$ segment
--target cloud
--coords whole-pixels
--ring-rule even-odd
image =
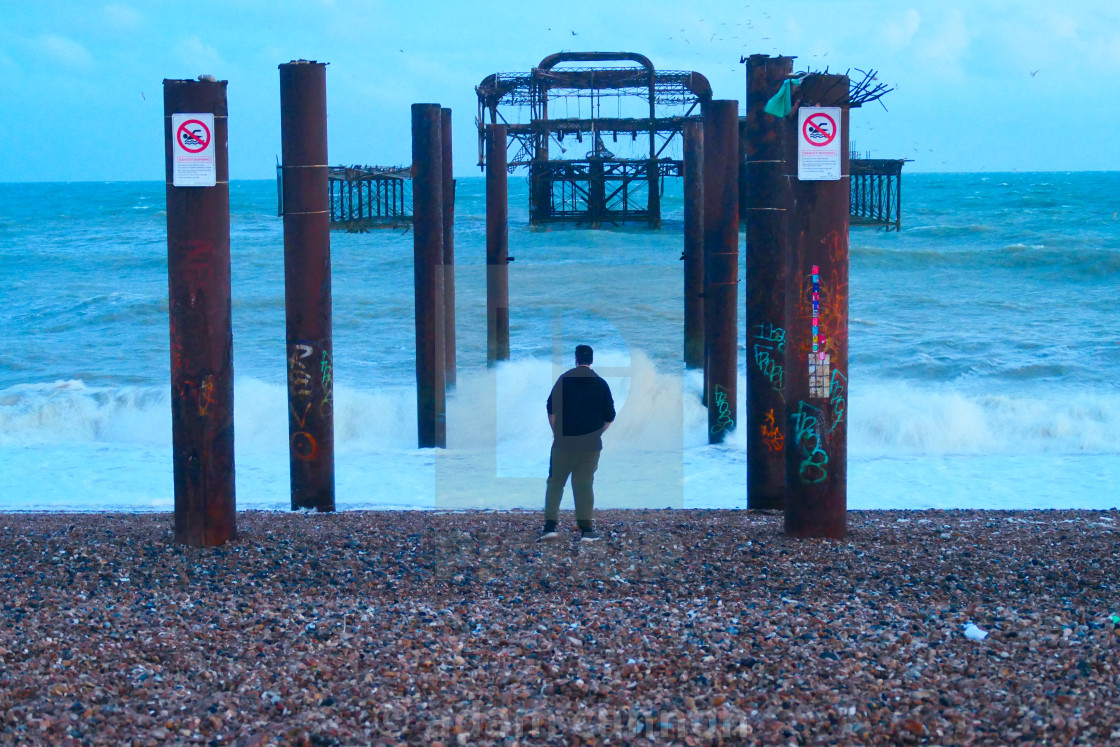
[[[34,45],[38,52],[50,60],[65,67],[76,70],[86,70],[93,66],[93,58],[89,51],[81,44],[68,38],[53,34],[45,34],[36,39]]]
[[[192,36],[184,39],[176,45],[176,52],[182,63],[195,72],[191,76],[201,74],[210,74],[222,79],[230,74],[230,66],[216,48],[204,43],[198,36]]]
[[[913,40],[920,27],[922,20],[921,16],[916,9],[911,8],[895,18],[889,18],[883,22],[881,29],[884,40],[889,47],[895,50],[908,46]]]
[[[916,35],[917,48],[915,53],[917,60],[931,71],[958,78],[964,74],[963,60],[973,36],[965,21],[964,16],[959,10],[954,10],[944,16],[936,28],[932,28],[930,34]]]
[[[120,31],[136,31],[143,25],[144,18],[140,13],[131,7],[120,3],[110,3],[104,7],[103,14],[104,20],[110,28]]]

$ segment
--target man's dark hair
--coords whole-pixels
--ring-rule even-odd
[[[593,349],[587,345],[578,345],[575,350],[575,358],[577,365],[590,365],[593,361]]]

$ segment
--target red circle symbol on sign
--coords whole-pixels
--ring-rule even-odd
[[[211,134],[209,128],[200,120],[192,119],[182,123],[177,130],[176,139],[182,149],[190,153],[199,153],[207,148],[211,140]]]
[[[807,117],[803,126],[803,138],[809,144],[818,147],[828,146],[834,139],[837,131],[836,123],[830,115],[822,112],[818,112]]]

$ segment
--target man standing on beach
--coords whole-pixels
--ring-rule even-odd
[[[575,350],[576,367],[563,373],[555,383],[546,404],[550,424],[554,433],[545,503],[545,523],[540,540],[556,539],[560,505],[566,480],[571,476],[577,522],[583,541],[596,541],[600,536],[594,531],[592,518],[594,505],[593,482],[602,447],[601,436],[613,421],[616,414],[610,389],[606,382],[591,369],[593,350],[589,345],[578,345]]]

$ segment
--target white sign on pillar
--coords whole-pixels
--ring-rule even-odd
[[[214,113],[174,113],[172,117],[172,129],[175,142],[173,153],[173,187],[211,187],[216,185],[216,160],[214,142]]]
[[[839,180],[841,176],[841,109],[837,107],[810,107],[802,106],[799,110],[798,135],[798,179],[805,181]]]

